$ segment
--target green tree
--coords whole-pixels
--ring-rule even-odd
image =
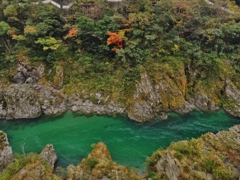
[[[60,46],[62,42],[61,40],[57,40],[53,37],[48,37],[44,38],[38,38],[38,40],[34,42],[37,44],[39,44],[43,46],[43,49],[44,51],[49,50],[57,50]]]
[[[5,51],[9,53],[12,52],[12,47],[10,43],[9,33],[10,29],[10,26],[8,25],[9,24],[3,21],[1,21],[0,24],[0,33],[1,41],[5,48]]]

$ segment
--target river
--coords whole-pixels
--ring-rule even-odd
[[[67,167],[70,164],[77,165],[92,149],[91,145],[101,141],[105,143],[109,149],[113,160],[120,164],[135,167],[143,171],[146,158],[159,148],[166,148],[173,141],[177,141],[187,139],[196,138],[207,132],[211,132],[215,133],[221,130],[227,129],[232,126],[240,123],[240,120],[221,111],[206,113],[196,111],[185,115],[181,115],[170,113],[168,120],[145,124],[141,124],[131,121],[124,117],[119,117],[93,116],[89,117],[83,116],[77,116],[70,112],[65,113],[63,116],[53,118],[44,116],[37,119],[8,121],[4,120],[0,121],[0,129],[4,131],[8,134],[9,141],[14,153],[22,153],[23,149],[27,153],[31,152],[40,153],[47,143],[53,144],[58,156],[57,166]]]

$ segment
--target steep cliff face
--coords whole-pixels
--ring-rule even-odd
[[[240,90],[229,80],[227,80],[227,84],[225,89],[225,93],[228,98],[228,102],[223,106],[226,111],[233,115],[237,117],[240,117]]]
[[[148,174],[149,178],[154,179],[169,179],[173,180],[188,179],[220,179],[218,180],[227,179],[238,179],[240,176],[240,124],[229,129],[229,131],[222,131],[216,134],[208,133],[204,135],[198,139],[194,139],[187,141],[182,141],[173,143],[165,150],[159,150],[154,153],[147,161],[148,167]]]
[[[141,122],[148,121],[152,119],[157,116],[158,116],[158,112],[162,111],[166,111],[173,110],[183,107],[185,105],[185,101],[184,97],[185,93],[185,89],[181,89],[180,84],[178,84],[172,79],[167,76],[157,77],[152,77],[151,79],[145,71],[141,76],[140,82],[137,82],[136,86],[136,90],[132,101],[129,106],[128,114],[129,118]]]
[[[168,62],[158,63],[152,63],[145,67],[140,74],[140,79],[136,81],[136,85],[131,87],[131,92],[125,100],[120,102],[120,98],[121,94],[115,92],[107,93],[99,89],[89,92],[85,89],[80,89],[78,93],[74,93],[68,96],[62,92],[64,75],[63,69],[60,65],[56,68],[56,72],[52,82],[46,80],[44,76],[44,66],[34,67],[29,65],[29,62],[22,62],[18,63],[17,73],[12,77],[12,81],[16,83],[12,85],[5,87],[0,90],[0,119],[36,118],[42,114],[49,115],[56,115],[61,114],[69,110],[86,114],[94,113],[99,114],[127,114],[130,119],[140,122],[152,121],[154,118],[163,119],[167,118],[166,112],[187,113],[194,110],[209,111],[213,111],[222,108],[234,116],[240,117],[240,88],[236,84],[236,77],[231,79],[231,75],[227,74],[225,70],[219,75],[208,77],[206,72],[202,72],[197,68],[190,68],[183,63],[185,61],[178,61],[170,58]],[[24,81],[19,81],[15,75],[20,73],[22,75],[20,79],[24,78]],[[129,89],[125,89],[124,91],[129,91]]]
[[[204,89],[199,81],[199,86],[194,86],[195,90],[192,94],[187,93],[189,90],[187,84],[187,78],[183,71],[182,72],[175,71],[176,75],[162,75],[154,74],[154,76],[150,77],[147,72],[142,73],[141,76],[140,82],[137,82],[136,86],[136,90],[133,98],[129,105],[128,114],[129,118],[141,122],[149,121],[156,117],[162,117],[160,112],[173,111],[180,113],[186,113],[190,112],[194,110],[198,110],[207,111],[216,110],[220,108],[217,104],[220,100],[214,91],[212,93],[212,89]],[[217,97],[216,102],[214,98]],[[177,75],[178,72],[181,75]],[[215,89],[219,90],[218,88]]]

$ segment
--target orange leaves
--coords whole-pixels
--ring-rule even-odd
[[[107,45],[116,45],[110,50],[115,51],[118,49],[121,49],[122,47],[123,40],[122,39],[117,33],[112,32],[108,32],[109,38],[107,40]]]
[[[68,36],[71,37],[73,37],[77,36],[77,30],[75,29],[70,29],[69,32]]]
[[[9,35],[12,39],[15,33],[14,29],[10,29],[9,31]]]
[[[71,29],[70,29],[68,34],[63,38],[65,39],[70,38],[77,37],[77,30],[73,28]]]

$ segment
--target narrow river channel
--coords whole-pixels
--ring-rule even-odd
[[[196,138],[207,132],[211,132],[215,133],[221,130],[225,130],[234,125],[240,123],[239,119],[230,116],[223,111],[219,111],[209,113],[195,112],[185,115],[179,115],[171,113],[168,120],[145,124],[140,124],[129,120],[123,117],[90,116],[92,117],[77,116],[69,112],[60,117],[51,118],[49,117],[42,117],[37,119],[8,121],[4,120],[0,121],[0,129],[4,131],[8,134],[10,144],[14,152],[22,153],[23,146],[25,153],[33,152],[38,153],[49,143],[53,144],[56,150],[58,158],[57,166],[67,167],[70,164],[78,164],[92,149],[91,145],[101,141],[105,143],[109,149],[113,160],[120,164],[135,167],[144,170],[144,165],[146,158],[159,148],[166,148],[173,141],[177,141],[187,139]]]

